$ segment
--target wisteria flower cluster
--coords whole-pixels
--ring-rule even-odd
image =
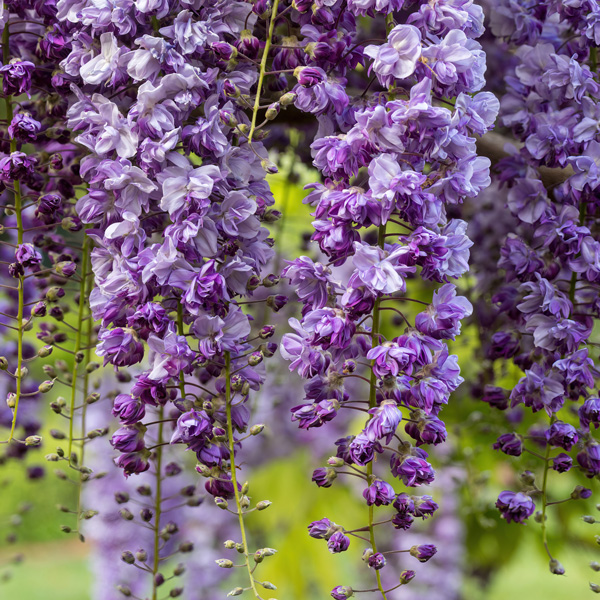
[[[549,483],[553,474],[578,471],[590,480],[600,475],[600,442],[593,436],[600,423],[594,326],[599,313],[600,246],[596,193],[600,183],[600,81],[596,72],[600,8],[595,1],[453,0],[4,0],[0,17],[2,31],[0,177],[3,214],[0,235],[3,410],[1,462],[23,460],[30,480],[43,480],[46,469],[32,461],[42,446],[57,478],[74,492],[58,509],[65,514],[62,532],[92,539],[100,570],[96,598],[198,598],[249,594],[258,599],[277,587],[259,575],[276,551],[247,521],[271,506],[248,481],[252,467],[311,443],[315,456],[325,447],[331,456],[311,476],[320,489],[344,482],[363,507],[364,519],[352,525],[342,504],[329,502],[326,516],[307,524],[308,534],[335,556],[359,546],[364,566],[329,592],[337,600],[364,593],[390,600],[418,575],[418,564],[437,559],[438,549],[419,527],[456,506],[435,496],[442,489],[458,493],[455,474],[464,472],[441,446],[453,435],[444,422],[454,413],[452,396],[463,382],[456,347],[474,342],[460,330],[477,331],[483,358],[478,378],[465,387],[508,416],[492,448],[510,456],[541,459],[541,477],[526,469],[518,487],[500,492],[495,505],[507,522],[539,521],[552,573],[565,573],[549,548],[546,523],[551,505],[592,496],[583,478],[568,498],[554,499]],[[301,245],[282,231],[302,211],[274,193],[284,164],[284,190],[294,186],[302,171],[312,224]],[[502,378],[508,363],[519,373],[511,387]],[[450,474],[431,490],[438,463]],[[15,506],[15,527],[28,508]]]

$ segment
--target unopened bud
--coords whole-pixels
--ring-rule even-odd
[[[332,467],[341,467],[345,464],[343,459],[339,457],[331,457],[327,460],[327,464],[331,466]]]
[[[135,558],[132,552],[128,551],[124,551],[121,555],[121,560],[127,564],[134,564],[135,562]]]
[[[54,380],[45,380],[39,385],[38,390],[41,393],[45,393],[49,391],[53,388],[54,384]]]
[[[236,587],[229,592],[227,594],[228,597],[233,596],[237,596],[242,594],[244,590],[240,587]]]
[[[259,512],[260,511],[267,509],[272,503],[271,501],[265,500],[264,501],[260,501],[256,504],[256,508]]]
[[[226,500],[221,497],[217,497],[214,499],[215,505],[224,510],[228,508],[228,504]]]
[[[232,561],[227,559],[218,559],[215,561],[219,567],[224,568],[232,568],[234,565]]]
[[[42,442],[42,437],[38,435],[32,435],[34,436],[29,436],[25,438],[25,442],[26,446],[34,447],[35,446],[39,446]]]
[[[589,584],[591,591],[595,592],[596,593],[600,593],[600,585],[596,584],[597,583],[590,582]]]
[[[265,426],[264,424],[254,424],[250,429],[250,434],[254,436],[258,435],[264,430]]]
[[[563,575],[565,574],[565,570],[561,563],[557,560],[553,558],[549,561],[549,567],[550,571],[552,574]]]
[[[298,95],[292,92],[287,92],[281,96],[279,100],[279,104],[283,107],[286,107],[294,103]]]

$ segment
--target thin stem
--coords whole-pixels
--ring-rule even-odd
[[[10,434],[8,440],[9,443],[14,437],[22,385],[23,341],[23,336],[24,328],[23,323],[24,301],[24,286],[23,277],[21,274],[18,279],[18,303],[17,326],[17,359],[15,405],[14,408]],[[18,180],[13,180],[14,192],[14,210],[17,222],[17,237],[18,245],[23,244],[23,233],[24,229],[22,215],[22,200],[20,184]],[[2,39],[3,63],[8,65],[10,52],[9,49],[9,26],[4,28]],[[6,117],[8,123],[12,122],[13,114],[12,96],[9,95],[5,97]],[[14,138],[10,143],[10,153],[17,152],[17,143]]]
[[[155,461],[156,475],[156,480],[154,520],[154,547],[153,551],[152,582],[152,600],[157,600],[158,596],[158,589],[156,576],[158,572],[160,563],[160,521],[162,509],[162,498],[161,494],[162,490],[162,446],[158,446],[155,451],[156,457]],[[163,429],[164,407],[160,406],[159,410],[158,437],[158,444],[162,444]]]
[[[250,130],[248,136],[248,144],[251,144],[253,135],[256,128],[257,115],[259,110],[262,86],[266,71],[267,62],[276,21],[278,17],[277,12],[278,10],[279,0],[274,0],[272,7],[271,18],[267,37],[260,65],[259,77],[257,87],[256,95],[253,110]]]
[[[250,565],[247,540],[239,490],[238,489],[235,459],[235,446],[233,432],[232,407],[231,380],[231,359],[230,352],[225,352],[226,402],[227,426],[228,441],[230,457],[231,481],[233,486],[242,541],[243,553],[250,581],[251,588],[255,597],[259,599],[261,598],[257,590],[255,580],[253,574],[253,570]],[[275,0],[274,15],[276,11],[277,0]]]
[[[371,336],[372,334],[372,348],[377,347],[379,339],[380,319],[381,314],[380,299],[376,298],[374,306],[373,313]],[[368,526],[370,542],[374,553],[377,553],[377,549],[374,530],[374,508],[372,504],[368,508]],[[369,401],[369,406],[371,409],[376,407],[377,378],[374,371],[371,369]],[[377,581],[377,586],[384,600],[387,600],[385,591],[382,584],[380,573],[377,569],[375,572]],[[379,247],[384,247],[385,231],[385,226],[379,226],[378,243]],[[373,460],[367,466],[367,478],[369,482],[373,474]]]

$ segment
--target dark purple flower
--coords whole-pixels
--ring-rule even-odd
[[[493,444],[493,448],[511,456],[521,456],[523,449],[523,445],[521,437],[515,433],[506,433],[499,436],[497,442]]]
[[[363,492],[363,496],[369,506],[374,505],[378,506],[391,504],[395,499],[396,495],[391,485],[384,481],[377,479],[367,488]]]
[[[589,428],[590,424],[594,425],[596,429],[600,426],[600,398],[587,398],[581,407],[580,407],[578,412],[581,426],[583,428]]]
[[[551,446],[560,447],[568,451],[576,444],[579,438],[576,430],[573,426],[561,421],[555,421],[545,433],[546,440]]]
[[[437,553],[437,549],[434,545],[430,544],[426,544],[424,545],[415,545],[410,548],[410,554],[421,562],[426,562],[430,559]]]
[[[566,472],[570,470],[572,466],[573,462],[571,457],[565,453],[560,453],[552,459],[552,469],[560,473]]]
[[[368,561],[368,566],[375,570],[379,570],[385,567],[387,561],[385,557],[382,553],[377,552],[369,556]]]
[[[410,513],[406,512],[400,512],[395,514],[392,518],[392,523],[396,529],[408,530],[411,526],[415,518]]]
[[[504,491],[499,494],[496,506],[509,524],[512,520],[517,523],[522,523],[532,515],[535,510],[535,505],[532,499],[527,495],[521,492],[517,493],[509,491]]]
[[[35,141],[41,129],[41,123],[31,117],[31,115],[27,113],[17,113],[13,118],[8,128],[8,133],[10,138],[23,142],[28,142]]]
[[[111,439],[111,444],[113,447],[121,452],[130,453],[141,451],[145,446],[144,439],[145,427],[138,424],[136,425],[127,425],[118,429],[113,435]]]
[[[360,466],[365,466],[373,460],[376,451],[381,452],[382,450],[381,445],[377,442],[371,440],[362,432],[351,441],[348,447],[349,458],[356,464]]]
[[[577,454],[577,462],[584,471],[587,477],[591,478],[600,474],[600,445],[594,441],[586,443],[583,448],[582,451]]]
[[[434,479],[435,474],[432,467],[425,459],[429,455],[421,449],[414,449],[415,456],[394,454],[391,458],[390,462],[393,475],[400,478],[406,486],[411,487],[418,486],[431,483]]]
[[[121,454],[115,459],[115,463],[118,467],[122,468],[126,477],[127,477],[133,474],[138,474],[147,471],[150,466],[148,459],[148,454],[147,450],[142,452],[136,452]]]
[[[196,452],[200,451],[212,435],[212,421],[204,411],[192,410],[182,414],[177,420],[176,426],[170,441],[171,444],[180,443],[184,443],[188,445],[190,449]]]
[[[338,401],[327,400],[323,400],[318,403],[300,405],[292,408],[292,421],[298,421],[299,427],[303,429],[309,429],[313,427],[319,427],[326,422],[330,421],[336,416],[339,405]]]
[[[99,334],[98,339],[99,341],[96,350],[97,355],[104,357],[104,365],[110,363],[117,367],[130,366],[138,363],[142,360],[144,353],[144,346],[133,329],[120,327],[110,330],[105,330]]]
[[[331,487],[332,483],[336,479],[337,475],[336,471],[332,468],[319,468],[313,471],[312,480],[320,487]]]
[[[415,517],[419,517],[425,519],[433,515],[435,511],[439,508],[436,502],[434,502],[431,496],[426,495],[422,496],[413,496],[412,498],[414,506],[412,513]]]
[[[145,404],[139,399],[127,394],[120,394],[115,397],[112,412],[113,416],[117,417],[123,424],[132,425],[142,420],[145,415]]]
[[[18,95],[25,93],[29,96],[32,74],[35,69],[35,65],[29,61],[21,61],[14,58],[11,62],[0,67],[0,73],[2,73],[3,83],[3,92],[5,96]]]
[[[338,553],[343,552],[347,550],[350,544],[350,538],[343,533],[339,531],[333,534],[329,539],[327,543],[327,547],[331,553]]]
[[[41,264],[42,258],[41,254],[35,249],[33,245],[29,243],[25,243],[18,246],[15,252],[15,259],[17,263],[29,268],[38,266]]]
[[[312,87],[326,80],[327,76],[323,70],[317,67],[299,67],[294,73],[300,85],[306,88]]]
[[[322,519],[317,521],[311,522],[308,528],[310,536],[316,539],[328,539],[332,534],[335,530],[337,526],[327,518]]]

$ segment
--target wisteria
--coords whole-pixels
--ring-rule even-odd
[[[43,513],[66,548],[75,543],[94,565],[92,589],[78,594],[100,600],[214,599],[226,596],[351,598],[467,598],[469,578],[486,583],[503,564],[480,555],[472,540],[493,526],[500,536],[519,536],[528,524],[554,575],[572,572],[560,553],[565,544],[595,546],[594,483],[600,474],[600,400],[597,392],[600,241],[596,218],[600,168],[599,4],[594,0],[69,0],[5,0],[1,6],[0,288],[1,378],[6,404],[0,413],[2,490],[0,527],[8,542],[35,541],[28,518],[50,502],[53,513]],[[0,578],[32,568],[20,547],[0,556]],[[600,594],[600,582],[573,583],[575,598],[587,587]],[[28,494],[17,474],[40,493]]]

